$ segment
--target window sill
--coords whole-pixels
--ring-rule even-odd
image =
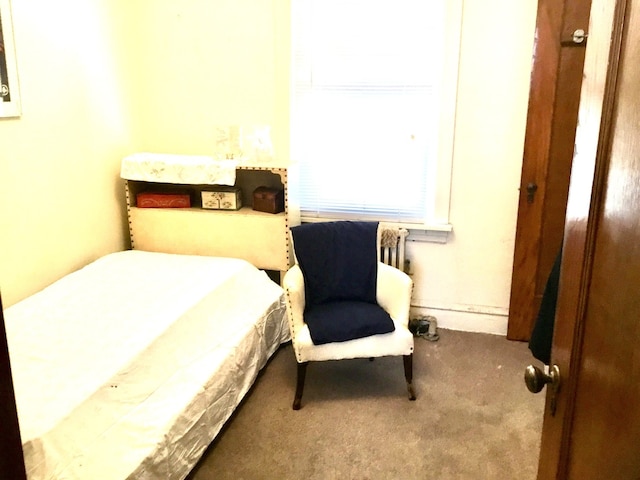
[[[450,233],[454,230],[452,224],[438,224],[430,225],[432,224],[420,225],[411,224],[405,226],[410,232],[407,238],[408,241],[431,243],[437,243],[444,244],[448,242]]]

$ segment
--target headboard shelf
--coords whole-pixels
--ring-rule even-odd
[[[290,242],[289,228],[300,223],[300,213],[292,193],[291,182],[292,168],[280,166],[248,165],[237,165],[234,185],[242,191],[242,208],[235,210],[211,210],[202,208],[201,192],[212,189],[215,184],[186,184],[125,179],[125,187],[131,244],[133,249],[174,253],[235,257],[246,259],[259,268],[284,272],[293,264]],[[189,192],[192,200],[191,208],[137,208],[136,195],[144,191],[165,192]],[[283,189],[285,204],[284,212],[273,214],[252,210],[253,192],[259,186]]]

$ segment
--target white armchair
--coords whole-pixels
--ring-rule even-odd
[[[385,356],[404,356],[404,372],[410,401],[416,399],[412,383],[412,357],[414,345],[413,335],[409,330],[409,310],[413,284],[411,278],[403,272],[379,261],[379,254],[375,261],[377,268],[377,277],[375,283],[375,302],[386,312],[393,322],[393,330],[387,333],[372,334],[347,340],[315,344],[309,326],[305,320],[306,307],[305,290],[305,269],[298,264],[298,254],[295,263],[285,275],[282,282],[286,293],[287,312],[293,347],[298,366],[296,390],[293,405],[294,410],[300,409],[308,362],[360,358],[371,358]],[[380,253],[380,235],[378,231],[376,248]],[[332,274],[331,266],[327,265],[327,276]],[[310,226],[324,224],[310,224],[305,228],[318,228]],[[340,222],[340,227],[347,223],[354,222]],[[325,251],[328,246],[322,245]]]

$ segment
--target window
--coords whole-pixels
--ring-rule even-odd
[[[292,158],[300,164],[300,201],[303,218],[350,218],[382,220],[410,224],[447,224],[459,36],[462,0],[292,0],[293,81],[292,86],[291,145]]]

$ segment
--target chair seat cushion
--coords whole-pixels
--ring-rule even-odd
[[[316,305],[304,312],[304,320],[308,326],[312,341],[316,345],[346,341],[378,334],[388,333],[395,330],[394,322],[386,311],[378,305],[366,302],[350,301],[337,301]]]

